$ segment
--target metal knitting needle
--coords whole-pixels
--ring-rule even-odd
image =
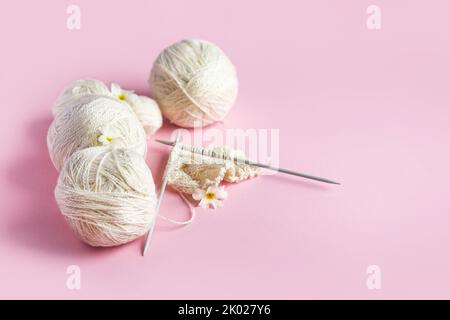
[[[168,175],[172,161],[173,152],[169,157],[169,159],[166,165],[163,177],[163,181],[161,187],[155,211],[155,217],[153,223],[150,228],[147,234],[147,236],[142,254],[142,256],[145,256],[151,241],[154,229],[156,222],[156,220],[162,200],[166,187],[168,180]],[[171,143],[172,148],[172,152],[179,140],[180,134],[180,133],[181,132],[177,131],[175,141]]]
[[[327,179],[307,174],[301,173],[286,169],[274,167],[268,165],[255,162],[246,159],[234,158],[230,158],[227,160],[232,160],[238,162],[255,166],[272,170],[292,175],[297,176],[308,179],[322,182],[332,184],[340,185],[340,183]],[[181,146],[182,149],[206,156],[214,158],[219,158],[224,159],[221,157],[216,157],[210,154],[204,154],[200,151],[193,150],[188,147],[190,146],[182,145]],[[154,140],[158,142],[170,146],[174,146],[176,142],[167,141],[163,140],[156,139]]]

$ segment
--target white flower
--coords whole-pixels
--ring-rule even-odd
[[[225,191],[223,185],[222,187],[210,186],[206,191],[201,189],[196,189],[192,196],[194,200],[200,201],[199,206],[203,208],[207,208],[211,205],[215,209],[222,206],[222,200],[227,198],[227,192]]]
[[[111,92],[113,96],[119,100],[124,101],[126,101],[130,99],[130,97],[135,96],[136,96],[133,91],[127,90],[122,89],[118,84],[114,83],[112,83],[111,86]]]
[[[98,131],[100,131],[100,134],[97,139],[100,144],[104,146],[109,145],[113,140],[114,136],[113,132],[104,128],[102,128]]]

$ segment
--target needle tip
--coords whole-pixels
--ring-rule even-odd
[[[174,145],[174,143],[169,141],[157,139],[154,139],[156,142],[167,145],[172,146]]]
[[[145,255],[146,255],[148,247],[146,246],[148,245],[146,245],[143,250],[142,253],[143,258]]]

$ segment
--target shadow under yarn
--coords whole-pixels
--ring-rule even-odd
[[[96,248],[92,248],[84,244],[74,236],[60,213],[54,197],[54,190],[58,177],[58,173],[54,167],[48,154],[46,141],[47,131],[52,119],[49,117],[32,121],[26,128],[26,137],[31,143],[27,143],[28,148],[13,162],[8,172],[8,180],[22,191],[23,199],[19,204],[17,211],[7,228],[9,237],[18,244],[32,250],[40,250],[54,254],[70,256],[100,252]]]

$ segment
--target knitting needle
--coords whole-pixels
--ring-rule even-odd
[[[163,181],[161,187],[155,211],[155,218],[148,232],[143,251],[142,256],[145,256],[151,241],[154,229],[156,222],[156,217],[157,217],[162,200],[166,187],[168,180],[168,174],[170,169],[172,154],[171,152],[171,156],[169,156],[169,159],[166,165],[163,177]],[[179,141],[180,133],[178,130],[176,133],[175,141],[171,144],[172,148],[172,152],[174,148],[178,142]]]
[[[231,160],[251,165],[276,171],[292,175],[301,177],[326,183],[340,185],[340,183],[327,179],[319,177],[301,173],[286,169],[274,167],[268,165],[255,162],[246,159],[242,159],[236,158],[234,159],[229,159]],[[155,139],[155,141],[156,141],[163,144],[171,146],[174,146],[176,142],[167,141],[163,140]],[[201,154],[201,151],[190,150],[189,151]],[[203,155],[205,156],[214,157],[213,155]],[[215,157],[218,158],[220,157]]]

